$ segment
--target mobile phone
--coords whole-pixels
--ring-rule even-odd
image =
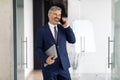
[[[62,13],[61,17],[60,22],[62,25],[66,23],[66,21],[63,21],[62,17],[63,18],[67,18],[67,14],[63,13]]]
[[[60,22],[62,25],[66,23],[62,20],[62,18],[61,16]]]

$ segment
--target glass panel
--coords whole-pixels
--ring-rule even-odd
[[[111,56],[112,50],[111,49],[113,44],[111,34],[112,34],[111,29],[112,24],[111,21],[111,6],[111,0],[102,0],[98,1],[92,0],[68,0],[68,19],[71,27],[72,27],[76,37],[76,43],[74,44],[68,44],[68,51],[70,59],[71,65],[70,71],[72,79],[73,80],[111,80],[110,74],[111,69],[112,68],[108,68],[108,59],[109,60],[111,64]],[[110,37],[110,42],[108,43],[108,37]],[[108,53],[108,48],[110,51],[109,56]],[[109,45],[110,44],[110,46],[107,45]],[[111,67],[110,64],[109,65]]]
[[[16,26],[17,32],[16,30],[17,34],[17,80],[24,80],[24,43],[23,45],[24,41],[23,43],[24,35],[24,11],[23,0],[16,0],[16,24],[17,28]]]
[[[113,16],[114,28],[114,52],[112,60],[113,64],[112,65],[112,80],[120,80],[120,53],[119,55],[120,51],[120,0],[113,0],[113,14],[114,12]]]

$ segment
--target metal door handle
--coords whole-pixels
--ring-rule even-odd
[[[110,52],[110,47],[111,47],[110,43],[114,41],[109,39],[111,38],[109,36],[108,39],[108,67],[109,69],[111,64],[112,64],[111,59],[110,55],[111,57]]]
[[[85,56],[85,37],[81,37],[81,52],[82,56],[84,53]],[[82,53],[83,53],[83,54],[82,54]]]
[[[21,63],[21,69],[23,64],[22,63],[23,61],[22,56],[23,52],[22,54],[23,50],[23,46],[22,48],[23,44],[22,46],[23,41],[22,40],[22,36],[21,39],[21,53],[20,57]]]
[[[26,46],[26,60],[25,65],[26,63],[26,68],[28,68],[28,45],[27,36],[26,38],[26,42],[25,40]]]
[[[27,49],[28,48],[28,44],[27,43],[28,41],[27,41],[27,37],[26,37],[26,40],[23,41],[21,40],[23,44],[27,45],[25,46],[25,50],[26,50],[26,59],[25,60],[27,60],[23,64],[26,65],[26,68],[28,68],[28,61],[27,61],[28,60],[28,50]],[[22,47],[21,47],[21,57],[22,57]],[[22,58],[21,58],[21,62],[23,62],[24,59],[22,60]],[[21,44],[21,45],[23,45]],[[22,63],[21,63],[22,64]],[[22,67],[22,66],[21,67]]]

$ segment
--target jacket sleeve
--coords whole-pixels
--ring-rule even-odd
[[[76,41],[75,36],[73,32],[73,31],[70,26],[66,28],[64,28],[64,29],[66,36],[68,42],[71,43],[75,43]]]
[[[38,29],[36,34],[35,43],[35,54],[42,59],[43,62],[44,60],[44,64],[45,63],[48,56],[43,52],[43,42],[44,44],[43,37],[43,33],[42,29]]]

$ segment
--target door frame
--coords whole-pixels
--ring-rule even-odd
[[[14,80],[17,80],[17,53],[16,55],[17,51],[17,40],[16,27],[16,0],[13,0],[13,34],[14,38],[13,36],[14,49]]]

